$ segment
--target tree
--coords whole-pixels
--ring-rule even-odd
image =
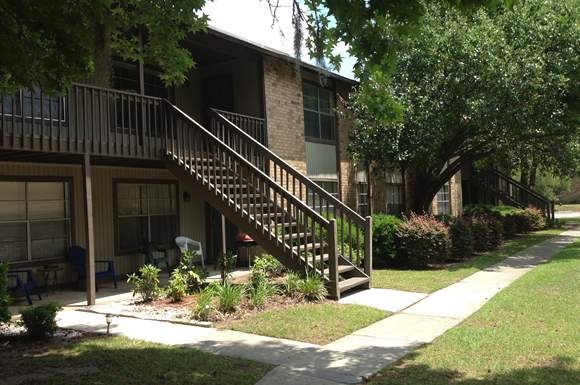
[[[415,211],[427,211],[434,196],[447,180],[465,165],[480,159],[513,159],[525,152],[538,154],[537,161],[555,168],[569,161],[577,152],[579,124],[578,105],[580,87],[578,73],[580,66],[580,34],[577,9],[556,1],[533,0],[514,6],[512,10],[493,12],[484,9],[469,15],[445,6],[427,6],[420,31],[410,37],[394,39],[399,51],[395,66],[372,64],[361,69],[362,80],[351,101],[351,109],[356,119],[350,149],[355,159],[381,167],[399,166],[407,172],[408,208]]]
[[[161,77],[166,85],[179,85],[185,81],[187,72],[195,64],[189,52],[181,44],[187,34],[206,28],[207,16],[199,12],[206,0],[125,0],[121,1],[103,0],[0,0],[0,53],[0,93],[8,93],[20,88],[40,87],[47,91],[63,91],[74,81],[85,79],[94,74],[98,75],[94,82],[107,86],[112,50],[123,59],[134,61],[147,61],[160,67],[162,71]]]

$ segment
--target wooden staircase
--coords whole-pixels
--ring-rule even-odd
[[[492,170],[481,173],[473,173],[470,178],[469,182],[479,189],[485,196],[479,199],[483,203],[506,204],[522,208],[532,206],[541,209],[548,220],[553,220],[555,215],[554,202],[505,174],[497,170]]]
[[[165,101],[164,132],[165,153],[168,167],[178,178],[192,187],[193,192],[207,201],[266,250],[277,258],[286,266],[304,275],[318,273],[326,280],[330,296],[337,299],[347,290],[371,287],[372,238],[370,217],[363,218],[289,165],[219,111],[213,110],[213,119],[209,130],[199,124],[176,107]]]

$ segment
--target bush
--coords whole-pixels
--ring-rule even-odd
[[[250,302],[255,308],[263,308],[268,299],[277,293],[277,288],[273,285],[265,281],[255,286],[251,284],[248,288],[248,294]]]
[[[300,290],[299,286],[302,279],[301,278],[297,273],[293,272],[289,272],[286,277],[285,292],[287,296],[294,297],[299,297],[300,295]]]
[[[435,263],[443,261],[448,254],[450,243],[448,228],[441,222],[437,220],[431,215],[421,215],[411,214],[411,216],[405,219],[400,225],[395,234],[395,242],[397,249],[396,259],[401,263],[408,266],[421,268],[427,266],[431,263]]]
[[[545,228],[547,224],[546,219],[543,213],[540,209],[531,206],[523,210],[523,214],[525,226],[528,231],[537,231]]]
[[[309,301],[322,301],[328,294],[325,284],[324,280],[320,276],[316,274],[307,275],[307,277],[298,281],[298,292],[301,297]]]
[[[218,300],[218,310],[224,313],[230,312],[234,311],[236,307],[240,302],[243,297],[244,293],[244,287],[240,285],[235,285],[228,282],[223,284],[215,286],[214,289],[215,294]]]
[[[473,246],[476,251],[480,252],[493,250],[501,244],[503,240],[503,228],[502,221],[497,217],[491,214],[481,214],[473,217],[471,221],[472,234],[473,238]]]
[[[48,303],[50,304],[29,307],[22,311],[21,312],[21,323],[26,329],[29,336],[35,339],[40,339],[53,334],[57,330],[56,317],[57,312],[61,309],[60,305],[53,303]]]
[[[451,241],[451,255],[454,260],[461,260],[472,255],[474,250],[473,245],[473,239],[470,220],[464,218],[452,218],[449,223],[449,230]]]
[[[207,321],[210,315],[214,309],[213,303],[213,299],[215,294],[213,287],[209,286],[205,290],[201,292],[198,298],[192,314],[193,318],[203,321]]]
[[[0,262],[0,324],[10,321],[11,317],[10,311],[8,310],[11,300],[8,290],[7,274],[8,268],[8,264],[4,262]]]
[[[169,298],[174,302],[180,302],[184,296],[188,294],[188,283],[187,279],[181,271],[176,269],[172,272],[171,277],[165,290],[165,295]]]
[[[276,259],[272,255],[265,254],[260,257],[257,257],[251,269],[250,279],[252,286],[256,287],[263,283],[266,283],[268,278],[276,277],[282,274],[283,270],[283,265]]]
[[[138,293],[142,296],[143,301],[148,302],[158,298],[160,293],[159,278],[160,269],[152,265],[144,265],[139,270],[138,275],[134,273],[129,275],[128,276],[127,282],[133,286],[133,296]]]
[[[373,259],[377,262],[382,262],[388,264],[392,263],[396,253],[395,242],[395,233],[402,222],[400,218],[391,215],[381,214],[376,214],[372,216],[372,230],[373,234],[372,238],[373,246]]]
[[[493,206],[495,205],[470,205],[465,207],[464,214],[470,216],[490,215],[501,221],[503,229],[503,235],[510,237],[515,235],[518,233],[524,233],[530,231],[525,213],[525,211],[519,208],[513,206],[503,205]]]
[[[234,270],[236,266],[237,260],[237,255],[233,251],[229,251],[223,254],[218,257],[217,264],[219,268],[221,273],[222,283],[226,282],[230,275]]]

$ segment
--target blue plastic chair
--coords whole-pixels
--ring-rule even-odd
[[[86,254],[86,250],[79,246],[71,246],[68,251],[68,256],[73,267],[76,271],[78,273],[79,281],[85,279],[86,279],[86,270],[85,266]],[[114,261],[108,260],[95,260],[95,264],[106,264],[107,266],[106,270],[96,271],[95,276],[96,281],[103,278],[113,278],[114,287],[117,288],[116,273],[115,275]]]
[[[15,281],[15,285],[9,285],[8,290],[12,292],[17,292],[21,289],[26,298],[29,305],[32,305],[31,293],[34,292],[38,295],[39,300],[42,300],[41,294],[39,289],[34,278],[33,270],[24,269],[22,270],[9,270],[7,275],[7,279]]]

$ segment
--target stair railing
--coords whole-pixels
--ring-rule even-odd
[[[342,202],[316,184],[243,130],[219,110],[210,109],[213,116],[211,127],[212,133],[258,168],[269,175],[272,180],[303,202],[309,205],[320,215],[326,218],[332,218],[336,219],[338,251],[340,255],[362,269],[370,278],[372,267],[372,238],[371,233],[372,221],[370,217],[364,218]]]
[[[476,178],[481,184],[496,194],[498,198],[511,204],[523,208],[530,206],[540,209],[548,219],[553,220],[555,215],[554,202],[507,175],[497,170],[493,170],[477,175]]]
[[[282,248],[288,257],[302,259],[310,269],[314,269],[325,276],[330,282],[333,290],[337,290],[338,280],[337,272],[336,243],[332,241],[332,236],[335,232],[335,221],[325,218],[270,178],[267,174],[218,137],[206,129],[176,107],[167,102],[165,146],[169,154],[197,180],[219,199],[242,216],[247,222],[269,240]],[[329,256],[329,271],[326,275],[323,268],[325,254]],[[300,233],[309,233],[311,237],[301,237]],[[285,224],[292,224],[288,229]],[[267,208],[259,210],[258,206]]]

